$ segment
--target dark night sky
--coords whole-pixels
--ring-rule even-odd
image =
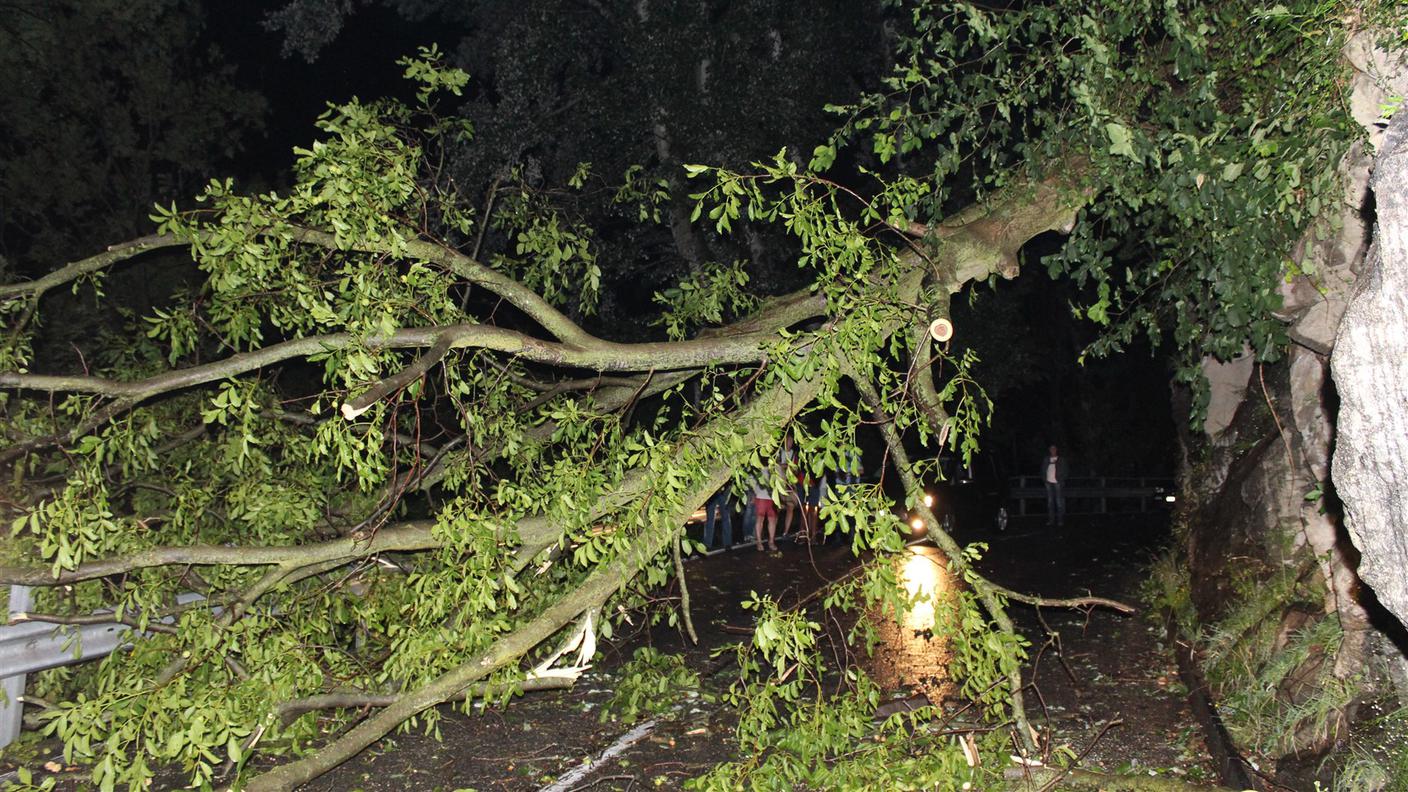
[[[237,67],[236,81],[263,94],[270,102],[265,134],[249,140],[240,168],[243,176],[268,179],[287,169],[292,161],[291,148],[308,144],[314,134],[313,123],[330,102],[340,102],[355,97],[409,96],[396,59],[414,53],[418,46],[440,43],[451,35],[428,24],[411,22],[378,4],[366,7],[349,17],[342,32],[310,63],[297,54],[284,55],[282,33],[265,28],[266,14],[284,5],[285,0],[262,0],[256,3],[235,3],[207,0],[208,36]]]

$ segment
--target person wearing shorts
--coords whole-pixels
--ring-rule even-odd
[[[764,548],[762,542],[764,524],[767,528],[768,546],[769,551],[777,551],[776,534],[778,515],[778,511],[770,491],[764,483],[755,479],[753,483],[753,501],[755,509],[754,542],[756,549],[761,552]]]

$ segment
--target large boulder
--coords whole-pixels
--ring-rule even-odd
[[[1338,433],[1331,476],[1345,508],[1349,533],[1362,555],[1358,573],[1384,606],[1408,625],[1408,500],[1408,113],[1399,113],[1391,125],[1380,150],[1372,184],[1376,202],[1377,226],[1374,244],[1339,327],[1332,359],[1333,378],[1339,394]]]

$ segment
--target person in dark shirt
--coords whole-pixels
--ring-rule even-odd
[[[706,513],[706,521],[703,533],[703,543],[708,550],[714,549],[715,527],[716,523],[721,524],[720,547],[725,548],[732,547],[734,540],[732,515],[735,507],[729,483],[725,485],[708,500],[705,507]]]

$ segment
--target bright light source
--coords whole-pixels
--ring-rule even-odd
[[[1165,503],[1172,503],[1176,502],[1176,496],[1171,494],[1164,496]]]
[[[914,517],[910,523],[911,527],[916,531],[924,530],[925,526],[923,519],[919,517]]]
[[[923,503],[926,508],[931,508],[934,504],[934,497],[930,494],[926,493],[923,498]]]
[[[904,615],[903,624],[910,635],[932,629],[936,622],[936,596],[949,586],[944,566],[932,553],[916,548],[911,548],[911,554],[901,569],[901,582],[912,601],[910,608]],[[929,648],[925,646],[919,651],[928,652]]]

